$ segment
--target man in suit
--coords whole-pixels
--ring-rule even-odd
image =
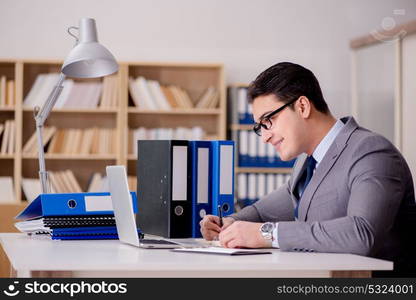
[[[217,216],[207,215],[201,222],[201,232],[206,239],[211,240],[218,237],[223,246],[232,248],[245,247],[253,248],[276,247],[286,251],[349,253],[382,258],[395,261],[397,268],[404,268],[415,254],[413,242],[406,244],[406,240],[414,240],[415,224],[410,224],[415,205],[413,182],[408,165],[398,150],[385,138],[359,126],[352,117],[336,119],[332,116],[324,99],[317,79],[310,70],[292,63],[279,63],[262,72],[250,86],[248,93],[253,106],[254,130],[262,138],[263,142],[272,144],[283,161],[297,159],[289,182],[252,205],[224,219],[222,229]]]

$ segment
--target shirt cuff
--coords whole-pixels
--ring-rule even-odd
[[[275,227],[272,233],[273,236],[272,245],[273,248],[279,248],[278,235],[278,227],[279,223],[275,223],[276,226]]]

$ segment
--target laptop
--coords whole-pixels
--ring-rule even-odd
[[[128,187],[126,171],[124,166],[107,166],[106,170],[112,202],[118,235],[121,242],[141,248],[154,249],[170,249],[183,247],[183,245],[179,243],[165,239],[161,237],[156,239],[151,239],[139,236],[134,215],[130,192]]]

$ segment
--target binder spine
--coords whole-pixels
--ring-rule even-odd
[[[212,175],[212,180],[213,184],[212,189],[212,213],[217,216],[217,207],[221,206],[224,216],[231,215],[234,211],[234,141],[212,141],[212,153],[211,157]]]
[[[212,188],[212,172],[210,172],[210,163],[211,143],[206,141],[191,141],[190,144],[192,167],[192,238],[198,238],[202,237],[199,224],[205,215],[212,214],[212,202],[211,198],[212,194],[209,192]]]

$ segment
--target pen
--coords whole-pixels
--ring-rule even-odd
[[[223,225],[223,214],[221,205],[218,205],[218,212],[219,220],[220,224],[219,224],[221,228]]]

